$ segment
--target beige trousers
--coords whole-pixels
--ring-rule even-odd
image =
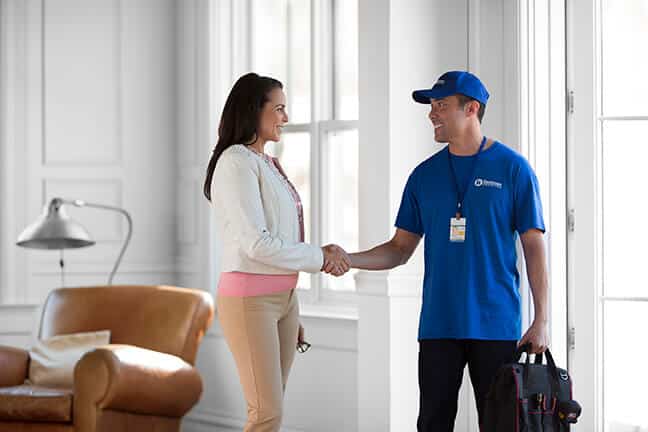
[[[282,415],[284,391],[295,354],[299,327],[299,312],[295,289],[269,295],[246,297],[237,297],[217,296],[217,310],[220,323],[226,340],[235,360],[247,405],[248,418],[243,432],[279,432]]]

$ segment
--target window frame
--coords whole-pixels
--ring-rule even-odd
[[[530,1],[524,1],[519,4],[519,48],[520,103],[519,130],[520,152],[526,157],[538,176],[544,209],[547,232],[546,237],[549,291],[550,335],[553,356],[559,364],[567,364],[569,352],[568,309],[568,276],[567,247],[568,225],[567,187],[567,144],[566,67],[566,10],[562,0],[551,0],[540,5]],[[523,307],[523,323],[525,327],[531,324],[534,312],[532,295],[529,289],[525,266],[520,266]],[[521,248],[518,256],[524,257]]]
[[[360,129],[358,119],[346,120],[335,119],[335,44],[334,37],[335,15],[335,5],[338,0],[310,0],[310,122],[288,123],[284,129],[284,134],[299,133],[308,133],[310,137],[310,171],[311,197],[310,220],[310,244],[321,245],[325,236],[327,224],[324,208],[326,193],[325,176],[327,172],[325,153],[331,144],[326,137],[331,133]],[[323,315],[350,318],[357,316],[357,285],[354,281],[354,291],[337,291],[329,288],[327,279],[333,277],[320,273],[310,275],[312,286],[308,289],[298,288],[306,314]],[[235,8],[232,1],[232,41],[241,41],[232,50],[229,60],[235,65],[245,65],[241,73],[245,70],[257,70],[254,58],[255,49],[254,42],[255,0],[246,0],[243,7]],[[290,30],[288,30],[286,39],[287,65],[290,60]],[[291,89],[291,80],[290,67],[287,68],[286,78],[282,80],[287,88]],[[291,95],[288,90],[288,113],[290,118]],[[286,25],[290,25],[290,16],[288,12]],[[232,80],[237,76],[233,69]]]

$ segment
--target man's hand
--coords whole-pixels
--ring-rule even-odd
[[[324,255],[324,263],[321,271],[331,274],[335,276],[340,276],[346,273],[350,269],[351,262],[346,251],[339,246],[334,244],[330,244],[322,247]]]
[[[534,321],[531,326],[524,335],[518,344],[518,347],[528,343],[531,343],[531,353],[536,354],[545,352],[548,347],[549,342],[548,335],[547,323],[542,321]]]

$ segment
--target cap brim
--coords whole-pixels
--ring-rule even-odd
[[[412,96],[415,101],[422,104],[429,104],[431,99],[438,99],[443,98],[449,96],[453,94],[449,89],[437,88],[433,88],[431,89],[427,89],[417,90],[412,93]]]

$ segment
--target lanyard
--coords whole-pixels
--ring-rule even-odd
[[[470,173],[465,184],[463,188],[460,187],[450,152],[448,147],[448,159],[452,176],[457,194],[458,198],[457,205],[456,218],[458,219],[461,217],[465,195],[467,191],[471,181],[474,176],[479,156],[482,151],[487,139],[485,136],[484,136],[477,153],[473,160],[473,162]]]

